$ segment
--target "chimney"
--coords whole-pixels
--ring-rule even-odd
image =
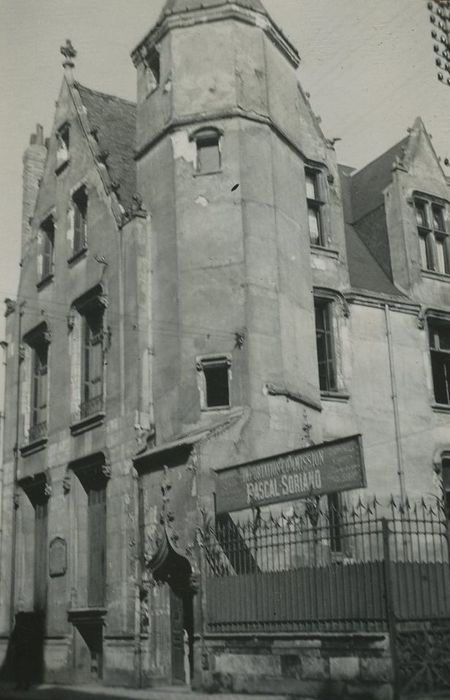
[[[23,160],[23,192],[22,215],[22,234],[21,257],[23,259],[32,236],[31,220],[33,216],[41,179],[44,171],[44,167],[47,154],[47,150],[44,139],[43,127],[38,124],[35,133],[31,134],[29,145],[24,153]]]

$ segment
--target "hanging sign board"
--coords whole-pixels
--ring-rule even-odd
[[[252,462],[227,468],[216,472],[216,510],[217,514],[245,509],[254,506],[260,506],[296,500],[311,495],[320,495],[367,487],[363,456],[361,436],[357,435],[332,441]]]

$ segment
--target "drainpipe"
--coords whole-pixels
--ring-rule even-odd
[[[2,561],[3,537],[3,509],[2,505],[3,501],[3,451],[4,447],[3,442],[5,414],[5,397],[6,365],[7,352],[8,344],[4,341],[0,341],[0,347],[2,351],[2,360],[0,368],[0,387],[1,391],[0,400],[0,562]],[[2,577],[2,572],[0,567],[0,581]]]
[[[17,304],[19,311],[17,341],[17,365],[16,408],[15,442],[14,451],[14,464],[13,485],[12,508],[12,525],[11,540],[12,544],[11,565],[10,613],[10,621],[11,631],[13,630],[15,619],[15,609],[14,611],[16,588],[16,554],[17,544],[16,540],[17,530],[17,516],[15,499],[16,495],[19,461],[20,402],[21,380],[21,366],[22,320],[24,313],[24,307],[27,302],[22,302]]]
[[[406,499],[405,479],[403,457],[401,442],[400,417],[399,415],[398,400],[397,385],[394,358],[390,310],[389,305],[385,304],[384,308],[385,312],[385,317],[386,333],[388,349],[391,386],[391,395],[393,407],[395,437],[397,460],[397,471],[400,489],[400,496],[403,503]]]

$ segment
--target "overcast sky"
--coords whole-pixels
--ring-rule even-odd
[[[417,115],[421,115],[433,137],[434,146],[441,158],[450,157],[450,88],[437,82],[426,0],[262,0],[275,20],[298,48],[302,59],[298,75],[305,90],[310,93],[313,110],[321,116],[323,128],[327,137],[342,137],[336,148],[341,162],[360,168],[403,137]],[[60,46],[69,37],[78,51],[76,78],[89,87],[135,100],[135,75],[129,53],[155,21],[163,5],[163,0],[0,0],[0,134],[1,156],[0,179],[0,301],[16,294],[19,268],[22,154],[36,123],[43,124],[47,136],[52,126],[54,106],[62,78]]]

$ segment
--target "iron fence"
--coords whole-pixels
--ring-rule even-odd
[[[421,621],[436,622],[450,617],[449,525],[444,508],[438,500],[432,504],[391,501],[385,508],[375,499],[369,504],[360,503],[351,507],[321,509],[318,499],[307,499],[298,511],[291,511],[290,515],[265,513],[256,508],[246,521],[229,514],[220,517],[213,528],[204,530],[204,548],[206,564],[207,629],[211,632],[375,631],[388,630],[391,616],[398,622]]]

